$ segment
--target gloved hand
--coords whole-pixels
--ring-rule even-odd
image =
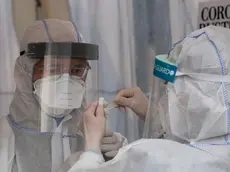
[[[148,105],[148,99],[144,94],[141,89],[137,87],[138,88],[132,88],[121,90],[117,95],[115,101],[118,105],[130,108],[132,110],[142,119],[144,120],[146,116]]]
[[[106,118],[105,120],[103,104],[104,104],[104,99],[100,99],[99,102],[99,106],[98,104],[94,104],[90,105],[84,113],[83,116],[83,125],[84,131],[85,145],[85,149],[89,149],[97,151],[100,151],[100,147],[103,136],[104,137]]]
[[[84,119],[82,118],[81,120],[77,121],[78,134],[82,136],[83,138],[84,136],[84,132],[83,134],[84,128]],[[106,119],[108,115],[108,113],[109,112],[104,109],[108,106],[108,102],[106,102],[105,99],[103,105],[104,111],[104,115]],[[96,101],[91,104],[94,105],[92,104],[96,105],[100,102]],[[91,106],[92,105],[89,105],[86,110]]]
[[[118,138],[112,131],[107,131],[105,134],[103,140],[102,138],[101,151],[103,155],[105,160],[107,161],[113,159],[117,154],[119,150],[123,145],[123,140]]]

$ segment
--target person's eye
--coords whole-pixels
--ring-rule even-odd
[[[80,73],[81,71],[81,69],[80,68],[77,68],[73,69],[73,72],[76,73]]]
[[[44,72],[44,69],[42,68],[38,68],[37,71],[40,72]]]
[[[80,68],[74,68],[73,70],[72,68],[72,73],[76,74],[78,74],[76,75],[81,74],[84,69]]]

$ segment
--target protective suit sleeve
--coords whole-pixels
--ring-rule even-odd
[[[72,166],[68,172],[76,172],[81,169],[87,168],[96,167],[100,164],[104,162],[105,162],[103,157],[102,154],[97,152],[88,150],[88,151],[83,152],[80,156],[79,160]]]

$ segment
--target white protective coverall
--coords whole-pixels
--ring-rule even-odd
[[[112,161],[104,163],[100,160],[99,155],[89,156],[90,152],[85,152],[76,163],[69,172],[89,171],[96,172],[126,172],[130,171],[135,172],[150,172],[154,171],[163,172],[176,172],[180,171],[193,172],[202,172],[206,171],[213,172],[226,172],[230,171],[230,144],[229,140],[230,124],[229,101],[230,103],[230,78],[230,30],[226,28],[211,26],[206,28],[193,32],[177,43],[173,47],[169,52],[168,61],[177,66],[177,70],[174,83],[170,83],[155,77],[145,126],[145,137],[152,138],[156,138],[156,133],[163,132],[163,139],[143,139],[130,144],[120,149],[119,153]],[[84,165],[91,159],[91,165]],[[161,125],[154,125],[161,123]]]

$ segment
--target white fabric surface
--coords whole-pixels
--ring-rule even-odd
[[[98,153],[90,151],[86,151],[82,153],[80,157],[75,158],[75,162],[72,166],[68,172],[74,172],[79,170],[80,169],[87,169],[96,167],[96,168],[100,166],[100,164],[104,163],[105,161],[101,153]],[[114,133],[119,141],[122,143],[122,147],[123,147],[129,144],[126,138],[119,133]]]
[[[105,162],[103,157],[102,154],[97,153],[92,151],[86,151],[82,153],[79,159],[71,168],[68,172],[74,172],[78,169],[85,169],[89,168],[96,167],[100,164],[104,162]]]
[[[105,163],[96,166],[92,166],[87,169],[80,167],[81,166],[70,172],[130,172],[128,171],[137,172],[175,172],[202,172],[206,171],[211,172],[228,172],[230,169],[229,159],[225,159],[221,157],[216,156],[204,150],[195,148],[190,146],[167,140],[147,139],[143,139],[135,142],[122,148],[114,159]]]

